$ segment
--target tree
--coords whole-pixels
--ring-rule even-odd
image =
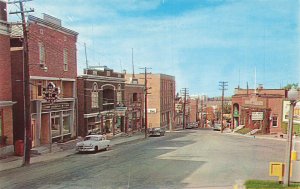
[[[293,87],[297,89],[299,89],[299,84],[297,83],[291,83],[293,84],[288,84],[281,89],[284,89],[289,90]]]

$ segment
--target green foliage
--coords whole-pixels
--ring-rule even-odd
[[[248,128],[243,128],[235,132],[241,134],[245,134],[249,133],[252,129]]]
[[[293,83],[292,84],[288,84],[282,88],[288,90],[289,90],[293,87],[297,89],[299,89],[299,87],[298,83]]]
[[[282,131],[285,135],[287,132],[288,123],[286,122],[282,122],[281,126],[282,130]],[[295,135],[300,135],[300,124],[294,124],[296,123],[293,124],[294,130],[294,132],[297,134]]]
[[[249,180],[245,182],[245,185],[247,189],[270,189],[268,188],[277,189],[277,188],[284,189],[291,189],[300,188],[300,184],[291,184],[291,186],[287,187],[284,186],[275,181],[271,181],[255,180]]]

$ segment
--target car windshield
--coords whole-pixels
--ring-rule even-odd
[[[299,188],[300,178],[300,0],[0,0],[0,188],[25,188],[40,189],[44,188],[157,189],[180,189],[195,188],[206,189],[251,188],[262,185],[266,188],[286,188],[293,183]]]
[[[87,140],[91,140],[95,141],[99,140],[99,137],[91,136],[87,136],[83,139],[86,141]]]

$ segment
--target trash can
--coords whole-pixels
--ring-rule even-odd
[[[15,143],[15,154],[18,156],[23,156],[24,154],[24,144],[23,140],[17,140]]]

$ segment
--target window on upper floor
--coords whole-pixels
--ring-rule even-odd
[[[63,53],[64,68],[64,71],[68,71],[68,49],[64,48]]]
[[[137,93],[133,93],[132,99],[133,97],[133,102],[137,102],[138,100],[138,94]]]
[[[91,94],[91,107],[94,108],[99,108],[99,104],[98,91],[98,86],[96,82],[93,84],[93,86]]]
[[[44,65],[45,63],[45,48],[43,43],[41,42],[38,43],[39,49],[39,63]]]

